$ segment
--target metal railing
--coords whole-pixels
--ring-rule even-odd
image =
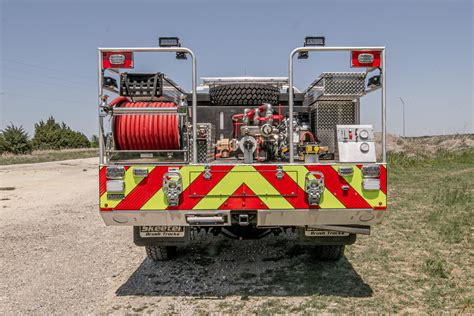
[[[294,99],[293,76],[293,59],[295,54],[304,51],[306,52],[319,51],[381,51],[381,87],[382,91],[381,96],[381,106],[382,140],[382,162],[385,163],[387,159],[386,154],[386,86],[385,82],[386,78],[385,73],[386,73],[385,64],[385,47],[298,47],[291,52],[289,56],[288,74],[289,80],[289,103],[288,101],[289,109],[289,145],[290,149],[289,152],[290,158],[289,163],[294,163],[294,148],[293,133]],[[367,73],[375,70],[375,68],[367,69]]]

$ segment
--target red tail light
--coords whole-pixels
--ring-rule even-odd
[[[133,68],[133,53],[131,52],[104,52],[103,55],[103,61],[102,65],[103,69],[114,68]]]
[[[369,67],[376,68],[381,66],[380,57],[381,56],[380,51],[352,51],[351,54],[351,67]]]

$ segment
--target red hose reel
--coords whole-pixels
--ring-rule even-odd
[[[145,114],[143,115],[118,115],[113,117],[113,127],[116,145],[119,150],[176,150],[180,148],[180,138],[178,124],[178,114],[161,114],[157,115]],[[130,102],[128,98],[124,97],[119,97],[111,102],[111,106],[116,107],[130,108],[153,107],[176,107],[176,103],[166,102]]]

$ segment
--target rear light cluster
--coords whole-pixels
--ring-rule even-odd
[[[376,68],[380,67],[381,63],[381,52],[379,51],[352,51],[351,54],[351,67],[367,67]]]
[[[108,180],[106,184],[106,191],[108,192],[115,193],[119,193],[124,191],[125,189],[125,184],[123,180]]]
[[[117,193],[124,192],[125,190],[125,183],[123,179],[124,179],[125,173],[125,168],[122,166],[108,166],[106,170],[106,176],[107,180],[106,185],[106,191],[110,193]]]
[[[122,166],[108,166],[106,170],[106,175],[107,179],[123,179],[125,175],[125,168]]]
[[[362,182],[362,187],[364,190],[371,191],[376,191],[380,190],[381,186],[380,181],[380,166],[376,164],[371,164],[373,165],[364,165],[361,170],[362,172],[363,177]]]
[[[132,68],[134,67],[133,62],[133,53],[131,52],[103,52],[102,57],[102,67],[103,69],[114,68]]]

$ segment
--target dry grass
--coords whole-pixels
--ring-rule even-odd
[[[283,286],[294,294],[289,296],[254,296],[239,298],[228,298],[219,303],[202,305],[202,311],[214,310],[223,313],[283,314],[348,313],[365,313],[369,312],[429,314],[443,312],[469,314],[474,313],[474,251],[473,247],[474,199],[474,148],[468,148],[455,151],[439,150],[421,157],[401,152],[389,153],[389,213],[384,222],[373,230],[372,236],[360,236],[356,244],[347,248],[345,259],[333,264],[296,265],[285,271],[279,271],[272,283],[276,286]],[[311,294],[298,295],[296,290],[301,282],[300,273],[311,290]],[[254,278],[258,283],[265,276],[259,275]],[[357,294],[362,288],[364,296]],[[361,277],[358,282],[354,275]]]
[[[22,164],[29,163],[36,163],[43,162],[64,160],[84,158],[97,157],[98,155],[98,150],[93,148],[86,148],[84,149],[74,149],[52,150],[42,150],[34,151],[30,154],[25,155],[21,155],[5,154],[0,155],[0,165]]]
[[[474,148],[474,134],[459,134],[434,136],[412,137],[402,137],[388,134],[387,137],[387,150],[392,153],[403,153],[408,156],[413,157],[434,157],[439,151],[454,152],[471,148]],[[381,137],[380,133],[376,134],[377,148],[377,152],[381,154],[381,146],[380,148]]]

